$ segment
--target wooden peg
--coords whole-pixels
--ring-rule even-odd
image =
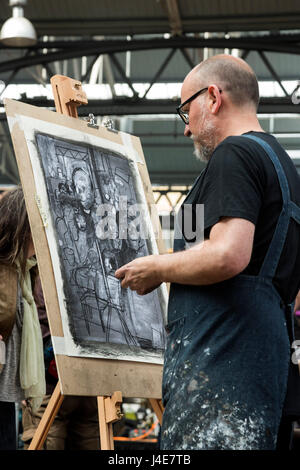
[[[105,406],[106,422],[109,423],[113,423],[121,419],[122,415],[121,410],[122,398],[122,394],[119,390],[112,395],[112,397],[106,397],[104,401],[105,401]]]
[[[83,90],[81,82],[72,78],[66,76],[60,75],[54,75],[50,80],[52,87],[54,98],[56,110],[57,112],[77,118],[78,116],[77,107],[83,104],[87,104],[88,102],[86,94]]]
[[[122,393],[119,391],[113,393],[112,397],[105,397],[101,396],[97,397],[99,420],[100,432],[101,450],[114,450],[113,431],[112,424],[122,418],[121,408],[122,398]]]

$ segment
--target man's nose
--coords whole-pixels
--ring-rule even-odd
[[[184,132],[184,136],[189,137],[191,136],[191,132],[189,128],[189,124],[186,124],[185,127]]]

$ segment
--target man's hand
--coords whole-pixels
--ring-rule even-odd
[[[116,277],[121,280],[121,285],[124,289],[128,287],[132,290],[135,291],[140,295],[144,295],[150,293],[162,283],[160,271],[160,255],[152,255],[149,256],[138,258],[123,266],[114,273]]]

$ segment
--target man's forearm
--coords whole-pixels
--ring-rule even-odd
[[[223,281],[238,274],[236,267],[232,263],[227,256],[222,246],[217,246],[211,243],[209,239],[189,250],[159,256],[157,260],[159,273],[163,282],[172,282],[181,284],[198,285],[207,285]]]
[[[243,271],[250,261],[255,225],[245,219],[225,218],[214,226],[211,230],[209,239],[185,251],[161,255],[152,255],[136,259],[121,267],[115,272],[115,276],[121,280],[121,285],[124,289],[128,287],[142,295],[147,294],[164,282],[170,282],[189,285],[207,285],[217,283],[233,277]]]

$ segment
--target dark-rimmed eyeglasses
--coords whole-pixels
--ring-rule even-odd
[[[187,126],[189,123],[189,115],[187,111],[183,111],[182,109],[184,106],[192,101],[201,94],[207,91],[209,87],[205,87],[197,92],[189,98],[179,106],[176,109],[177,112],[183,121]],[[222,91],[220,88],[219,90],[220,94]]]

